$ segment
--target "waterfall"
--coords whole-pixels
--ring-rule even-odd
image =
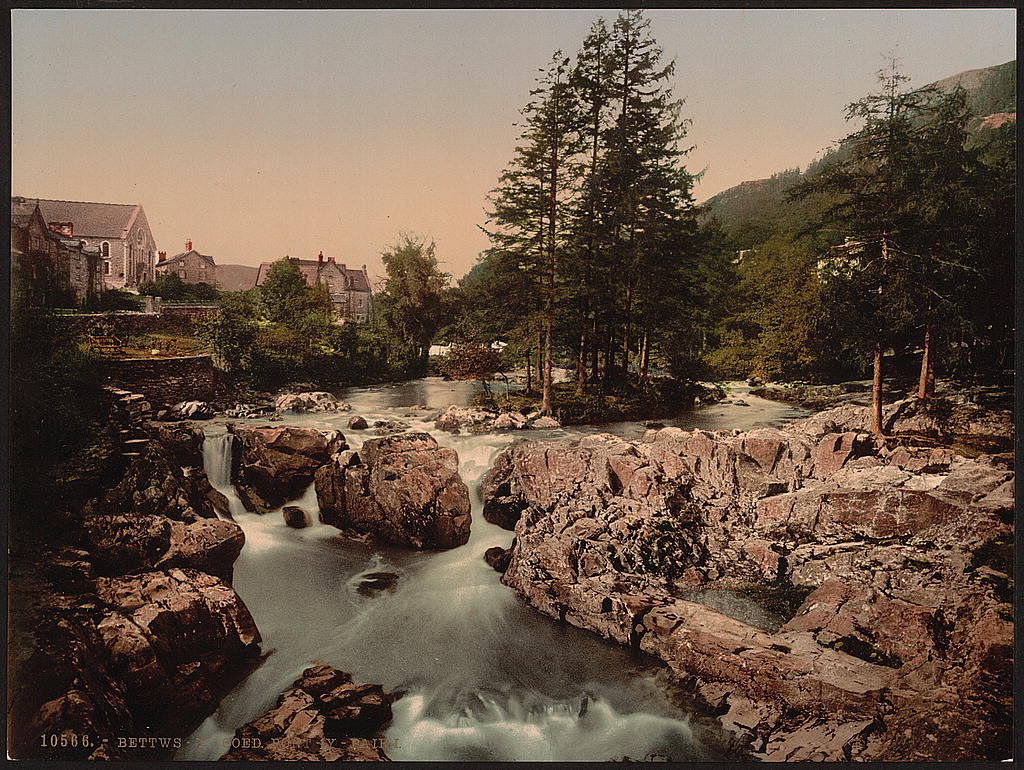
[[[222,435],[206,435],[203,445],[203,456],[204,468],[212,486],[221,491],[231,486],[232,455],[235,438],[233,434],[225,431]]]

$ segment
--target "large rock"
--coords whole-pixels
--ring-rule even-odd
[[[168,550],[155,566],[160,569],[175,567],[192,568],[215,576],[230,584],[233,576],[233,565],[241,551],[245,541],[244,533],[238,525],[231,521],[216,519],[205,519],[188,524],[175,522],[171,524]]]
[[[205,401],[192,400],[178,403],[171,407],[170,412],[172,416],[181,419],[188,419],[203,420],[212,418],[216,411],[214,407]]]
[[[481,486],[486,518],[516,531],[503,581],[543,613],[660,657],[695,690],[724,726],[743,738],[761,758],[784,761],[996,759],[1008,752],[1012,623],[1006,619],[1009,579],[992,543],[1008,536],[1012,514],[1012,471],[994,459],[936,455],[918,466],[907,452],[879,451],[842,407],[830,417],[799,425],[797,430],[756,429],[745,433],[662,429],[632,443],[607,434],[556,442],[521,441],[500,454]],[[680,590],[702,586],[799,596],[780,631],[770,632],[680,597]]]
[[[241,457],[235,487],[244,506],[251,512],[264,513],[280,508],[284,503],[300,496],[312,482],[317,469],[324,465],[333,454],[347,447],[344,436],[339,431],[326,431],[288,426],[274,427],[265,426],[255,427],[228,425],[229,429],[241,443]]]
[[[351,411],[351,405],[346,402],[340,401],[331,394],[323,391],[312,391],[314,392],[291,393],[279,396],[275,403],[275,409],[281,411],[325,413],[326,412]]]
[[[316,473],[316,493],[323,521],[342,529],[371,534],[386,543],[419,549],[450,548],[465,543],[469,538],[471,515],[468,489],[458,473],[458,455],[453,449],[439,447],[431,435],[424,433],[407,433],[366,440],[358,453],[341,451]]]
[[[472,433],[486,432],[498,416],[496,413],[473,407],[466,407],[455,405],[450,405],[441,412],[435,422],[435,429],[455,433],[465,430]]]
[[[392,718],[392,698],[380,685],[353,683],[350,675],[323,663],[317,663],[302,674],[267,713],[236,730],[235,742],[238,746],[221,757],[222,761],[326,762],[335,761],[388,761],[383,748],[383,730]]]

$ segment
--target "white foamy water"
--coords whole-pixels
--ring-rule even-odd
[[[716,759],[693,741],[685,715],[669,703],[651,676],[652,659],[586,632],[559,623],[527,607],[482,559],[489,546],[509,547],[513,534],[483,520],[477,486],[498,453],[517,437],[560,438],[596,431],[592,428],[458,436],[434,430],[430,417],[449,403],[467,403],[476,385],[428,379],[393,386],[353,389],[340,395],[354,405],[351,413],[287,416],[287,424],[342,430],[353,449],[374,434],[344,428],[353,413],[369,420],[400,419],[459,452],[461,474],[471,491],[473,518],[470,542],[445,552],[416,552],[344,540],[334,528],[321,523],[312,485],[295,504],[304,509],[313,525],[299,531],[285,526],[280,510],[262,516],[245,512],[230,485],[231,438],[221,424],[209,423],[204,454],[212,484],[229,497],[233,517],[246,533],[246,544],[234,568],[234,585],[261,630],[266,660],[234,690],[184,744],[177,760],[217,760],[235,729],[263,714],[314,659],[350,672],[357,681],[378,683],[399,696],[386,734],[388,755],[397,760],[520,760],[607,761],[627,755],[638,760],[653,752],[682,762]],[[708,428],[749,428],[756,424],[779,424],[803,412],[741,394],[751,406],[717,405],[686,416]],[[357,589],[366,575],[383,572],[398,575],[393,587],[366,596]],[[600,427],[628,437],[644,433],[638,422]]]

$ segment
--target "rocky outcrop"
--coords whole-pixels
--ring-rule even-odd
[[[276,400],[275,407],[278,411],[306,412],[319,413],[345,411],[351,410],[351,405],[346,402],[340,401],[331,394],[323,391],[311,391],[313,392],[290,393],[279,396]]]
[[[465,543],[469,537],[471,516],[468,489],[458,473],[458,455],[453,449],[439,447],[431,435],[424,433],[406,433],[367,440],[358,453],[348,450],[337,453],[316,474],[315,489],[323,521],[341,529],[370,534],[381,541],[400,546],[420,549],[451,548]]]
[[[354,430],[364,430],[369,427],[365,418],[361,416],[357,415],[352,417],[348,420],[347,427]]]
[[[97,578],[92,592],[73,596],[52,594],[40,610],[36,650],[19,673],[12,711],[13,746],[17,757],[83,759],[97,751],[97,737],[179,733],[190,728],[212,711],[218,701],[246,672],[259,651],[260,636],[246,607],[230,587],[214,577],[191,569],[174,569],[113,578]],[[39,736],[64,733],[92,736],[90,745],[39,747]]]
[[[235,488],[242,503],[249,512],[265,513],[279,508],[288,501],[299,497],[312,482],[317,469],[324,465],[333,454],[348,447],[343,436],[339,431],[326,431],[288,426],[274,427],[267,426],[251,427],[232,424],[227,427],[241,443],[241,454]]]
[[[383,730],[392,718],[391,705],[394,699],[378,685],[354,683],[350,675],[323,663],[317,663],[302,674],[267,713],[235,731],[238,746],[221,757],[221,761],[387,761],[382,738]]]
[[[244,534],[233,522],[218,519],[202,490],[209,485],[201,466],[201,434],[185,427],[148,426],[142,445],[115,486],[86,503],[64,536],[75,543],[39,557],[35,573],[41,582],[34,590],[29,636],[17,653],[18,667],[10,708],[12,755],[25,758],[72,759],[160,759],[159,741],[142,754],[95,742],[102,737],[185,734],[213,710],[221,697],[245,675],[259,651],[260,636],[245,605],[230,586],[232,566],[244,543]],[[40,736],[65,733],[91,738],[41,747]]]
[[[925,447],[888,448],[852,428],[845,407],[787,430],[759,429],[743,433],[662,429],[631,443],[606,434],[559,442],[521,442],[504,451],[482,483],[485,517],[517,533],[503,580],[544,613],[656,655],[692,685],[723,725],[741,736],[761,758],[786,761],[991,759],[1008,757],[1012,626],[1007,591],[1008,567],[991,556],[1012,532],[1012,473],[1003,457],[966,458]],[[680,597],[685,589],[710,586],[807,596],[779,631],[767,631]]]
[[[243,541],[241,530],[234,523],[218,521],[218,511],[228,511],[227,499],[211,487],[203,469],[199,439],[191,429],[176,430],[160,427],[152,430],[148,443],[127,467],[117,485],[84,504],[81,523],[86,542],[100,574],[117,575],[152,567],[169,558],[173,540],[178,544],[189,542],[189,556],[176,564],[204,569],[230,580],[230,567]]]

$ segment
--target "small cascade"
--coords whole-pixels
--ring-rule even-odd
[[[215,488],[222,491],[231,485],[232,456],[235,437],[229,431],[221,434],[207,435],[203,443],[203,456],[204,468],[211,484]]]

